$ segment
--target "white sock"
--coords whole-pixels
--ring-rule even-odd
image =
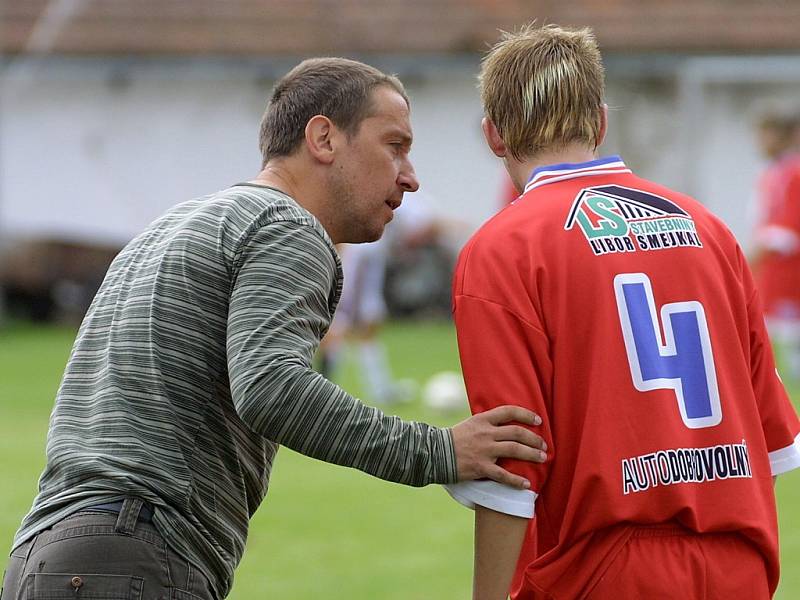
[[[359,342],[358,353],[361,380],[367,399],[378,403],[387,402],[392,399],[392,387],[393,381],[386,351],[384,345],[376,340]]]

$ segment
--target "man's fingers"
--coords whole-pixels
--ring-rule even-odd
[[[521,426],[510,425],[508,426],[501,426],[496,428],[495,440],[500,441],[514,441],[536,448],[546,451],[548,446],[542,437]]]
[[[509,458],[541,463],[545,462],[547,457],[546,453],[541,450],[537,449],[515,442],[508,441],[506,442],[498,442],[494,448],[497,453],[497,458]]]
[[[526,479],[517,475],[515,475],[496,465],[492,465],[492,467],[487,471],[486,476],[491,479],[499,483],[504,484],[519,489],[530,489],[530,482]]]
[[[474,416],[452,428],[459,480],[469,480],[489,477],[498,482],[520,489],[526,489],[526,482],[523,477],[515,475],[496,465],[496,461],[500,458],[516,459],[536,463],[547,462],[547,446],[542,437],[530,431],[524,424],[542,423],[535,413],[517,406],[506,405]],[[500,425],[513,420],[521,425]]]
[[[518,406],[510,405],[503,405],[487,411],[483,414],[489,422],[495,425],[505,423],[510,421],[514,421],[530,425],[540,425],[542,421],[540,417],[535,413],[531,411]]]

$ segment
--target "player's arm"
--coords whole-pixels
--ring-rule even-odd
[[[474,599],[506,599],[529,520],[533,517],[538,492],[546,480],[553,454],[550,429],[540,378],[549,380],[549,360],[547,356],[547,340],[542,332],[499,303],[457,293],[455,300],[455,316],[461,361],[467,387],[471,409],[478,415],[493,408],[496,403],[513,402],[542,414],[543,422],[541,429],[549,459],[543,464],[503,459],[497,465],[531,482],[531,489],[519,490],[490,481],[474,481],[447,486],[448,491],[457,501],[475,510],[475,556]]]
[[[762,307],[747,264],[741,259],[745,293],[749,296],[748,309],[748,317],[750,332],[750,348],[751,380],[758,407],[762,428],[767,446],[773,479],[782,474],[800,467],[800,421],[777,372],[774,357],[764,321]]]
[[[475,512],[474,572],[473,589],[473,600],[506,600],[513,576],[515,567],[522,545],[528,523],[527,519],[498,512],[477,505]]]
[[[228,318],[228,367],[233,402],[239,416],[252,429],[272,441],[318,459],[356,468],[383,479],[417,486],[432,483],[451,483],[464,478],[489,477],[513,485],[522,485],[522,478],[495,467],[497,455],[533,460],[539,455],[533,447],[542,441],[529,430],[520,435],[519,427],[498,426],[497,414],[450,430],[402,420],[363,404],[311,369],[312,357],[330,319],[335,258],[327,244],[311,227],[291,222],[277,222],[254,232],[238,252]],[[504,416],[531,424],[536,416],[517,408]]]
[[[499,460],[498,465],[530,481],[531,489],[524,493],[499,486],[490,481],[478,481],[451,487],[447,490],[460,502],[470,507],[477,505],[522,517],[532,517],[536,494],[546,479],[554,451],[546,401],[553,376],[549,342],[523,283],[529,279],[517,273],[509,273],[503,262],[509,262],[496,245],[472,241],[462,252],[457,266],[453,289],[453,306],[460,358],[471,410],[476,415],[505,404],[513,404],[532,411],[543,418],[542,426],[536,430],[544,439],[543,450],[547,451],[547,463],[543,464],[507,459]]]
[[[530,490],[517,490],[488,481],[477,481],[448,486],[448,490],[455,499],[476,511],[475,566],[474,593],[477,599],[506,598],[529,521],[533,517],[538,492],[546,482],[554,456],[546,398],[550,397],[549,387],[553,377],[549,343],[523,282],[529,281],[519,273],[507,271],[508,258],[498,244],[476,242],[475,237],[460,255],[453,286],[454,314],[461,362],[472,413],[480,414],[500,404],[512,403],[540,414],[543,420],[540,432],[545,439],[548,456],[544,464],[507,460],[499,460],[498,465],[532,482]]]

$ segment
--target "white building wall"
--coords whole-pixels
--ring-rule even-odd
[[[0,226],[5,236],[38,234],[123,243],[169,206],[252,177],[259,171],[257,128],[272,82],[250,67],[227,68],[216,64],[185,69],[179,65],[139,64],[127,67],[114,63],[65,61],[6,70],[0,90]],[[748,207],[757,173],[763,164],[757,154],[751,127],[754,106],[770,98],[800,98],[800,77],[783,83],[724,80],[700,86],[699,114],[685,115],[686,98],[680,72],[646,77],[609,68],[608,95],[611,131],[603,153],[620,153],[639,174],[693,194],[723,217],[745,242],[750,228]],[[421,183],[435,211],[477,226],[497,209],[503,169],[485,147],[479,125],[481,114],[475,80],[477,61],[455,61],[450,67],[425,69],[407,77],[415,139],[412,155]]]
[[[416,135],[412,155],[422,190],[432,203],[432,210],[451,219],[467,222],[474,228],[496,212],[500,205],[498,200],[506,175],[501,163],[486,146],[481,129],[482,112],[474,75],[469,72],[455,72],[434,77],[424,82],[413,83],[408,90],[412,100],[412,123]]]
[[[119,242],[125,241],[171,205],[250,177],[258,172],[257,127],[264,92],[247,80],[171,80],[162,76],[135,73],[126,79],[98,76],[81,67],[59,71],[44,68],[29,79],[7,83],[2,90],[0,162],[0,223],[14,234],[45,234]]]

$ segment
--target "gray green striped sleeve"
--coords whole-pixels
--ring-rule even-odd
[[[330,248],[311,226],[292,221],[275,221],[251,233],[238,251],[228,319],[227,352],[232,398],[238,414],[251,429],[270,440],[317,459],[359,469],[382,479],[416,486],[456,481],[456,464],[451,432],[422,423],[407,422],[365,405],[311,369],[312,357],[332,315],[331,291],[334,287],[335,259]]]

